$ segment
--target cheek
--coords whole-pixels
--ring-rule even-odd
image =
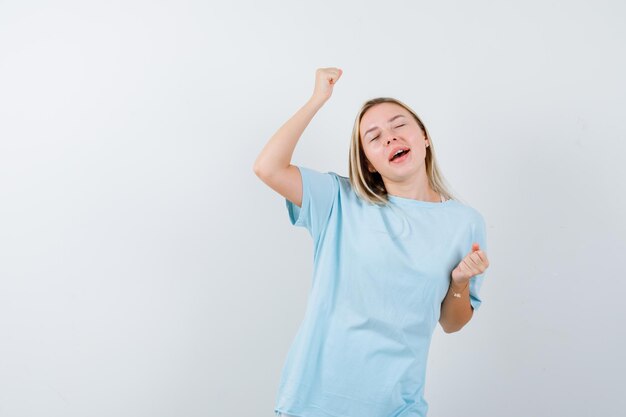
[[[375,149],[374,147],[370,147],[370,148],[366,154],[366,156],[369,158],[367,159],[376,163],[380,163],[381,161],[384,157],[384,155],[381,149]]]
[[[365,157],[366,155],[367,160],[372,167],[377,169],[381,165],[383,161],[382,160],[383,156],[378,152],[374,149],[371,148],[367,150],[364,149]]]

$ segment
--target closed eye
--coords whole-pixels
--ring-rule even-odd
[[[379,138],[379,136],[377,136],[373,138],[372,137],[371,141],[375,140]],[[395,127],[398,128],[406,125],[404,124],[402,124]]]

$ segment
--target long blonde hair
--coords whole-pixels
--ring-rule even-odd
[[[426,149],[425,165],[430,187],[436,192],[441,193],[447,199],[458,200],[449,190],[445,180],[438,167],[435,154],[434,144],[423,122],[411,108],[399,100],[388,97],[378,97],[365,102],[359,111],[354,123],[349,153],[349,178],[353,189],[358,196],[367,202],[381,206],[387,205],[389,201],[388,194],[381,175],[377,172],[370,172],[368,168],[368,162],[362,146],[360,134],[360,123],[365,112],[375,105],[382,103],[394,103],[400,105],[412,115],[424,133],[430,144]]]

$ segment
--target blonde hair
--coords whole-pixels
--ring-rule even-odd
[[[388,194],[381,175],[377,172],[370,172],[368,168],[368,161],[363,149],[360,133],[360,125],[363,115],[372,107],[381,103],[394,103],[401,106],[409,112],[414,118],[424,133],[430,144],[426,149],[425,163],[429,184],[434,191],[442,194],[444,198],[458,200],[449,190],[445,180],[439,169],[437,164],[433,142],[423,122],[411,108],[399,100],[388,97],[378,97],[365,102],[359,111],[354,123],[349,153],[349,177],[352,188],[359,197],[367,202],[381,206],[387,205],[389,201]]]

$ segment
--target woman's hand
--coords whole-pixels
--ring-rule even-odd
[[[333,88],[334,85],[341,76],[343,71],[341,69],[332,67],[330,68],[320,68],[316,70],[316,75],[314,91],[312,96],[312,100],[322,102],[324,102],[328,100],[332,94]]]
[[[483,273],[489,265],[486,253],[480,250],[479,249],[479,243],[473,243],[471,251],[458,265],[452,272],[452,279],[456,284],[465,285],[471,277]]]

